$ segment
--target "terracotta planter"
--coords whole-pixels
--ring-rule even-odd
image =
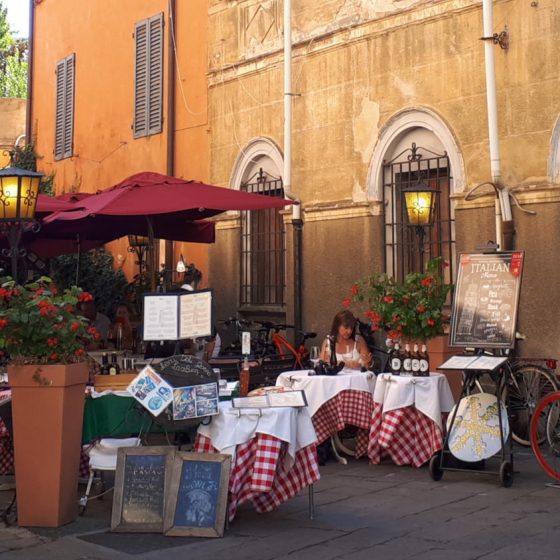
[[[430,360],[430,367],[431,371],[436,371],[445,374],[449,383],[454,398],[458,401],[462,387],[462,376],[460,371],[454,370],[438,370],[437,368],[451,356],[461,353],[462,349],[449,346],[448,342],[449,338],[448,335],[440,335],[427,341],[426,345]]]
[[[9,381],[12,391],[13,426],[18,524],[22,526],[57,527],[73,521],[78,515],[78,480],[85,391],[85,385],[88,379],[88,366],[84,363],[77,364],[8,366]]]

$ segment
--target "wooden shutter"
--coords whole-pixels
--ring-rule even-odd
[[[55,160],[67,158],[73,156],[73,134],[74,112],[75,72],[75,53],[56,63],[56,112],[55,135],[55,151],[54,149]]]
[[[135,138],[162,132],[163,106],[163,12],[150,18],[139,22],[135,24],[135,66],[134,131]]]

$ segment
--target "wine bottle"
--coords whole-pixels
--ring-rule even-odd
[[[411,355],[412,371],[412,375],[415,376],[419,376],[420,368],[420,360],[419,353],[418,344],[414,343],[413,351]]]
[[[420,376],[424,377],[428,377],[430,374],[429,355],[425,344],[423,344],[421,348],[420,356]]]
[[[117,356],[116,352],[112,352],[111,355],[111,361],[109,367],[109,375],[116,375],[120,374],[120,367],[117,361]]]
[[[337,365],[336,348],[336,338],[329,335],[328,340],[329,338],[330,350],[330,364],[332,367],[336,367]]]
[[[412,363],[410,347],[409,343],[406,343],[405,346],[404,355],[402,365],[402,375],[408,376],[412,376]]]
[[[400,350],[400,346],[397,342],[394,347],[394,350],[392,354],[390,367],[392,375],[400,375],[402,364],[402,358]]]
[[[106,352],[102,352],[102,363],[100,373],[102,375],[108,375],[109,373],[109,365],[108,356]]]
[[[384,370],[386,372],[391,372],[391,362],[392,356],[394,352],[393,341],[389,338],[387,338],[385,342],[386,345],[387,359]]]
[[[248,360],[247,355],[244,359],[242,369],[240,373],[239,380],[239,393],[240,397],[246,397],[249,391],[250,377],[250,373]]]

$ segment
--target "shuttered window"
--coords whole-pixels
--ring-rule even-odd
[[[73,134],[74,112],[75,70],[75,54],[72,54],[58,62],[56,68],[56,114],[55,137],[55,161],[73,156]]]
[[[135,138],[146,136],[162,132],[163,106],[163,13],[159,14],[135,24],[135,71],[134,94],[134,117],[133,126]]]

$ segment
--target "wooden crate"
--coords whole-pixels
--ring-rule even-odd
[[[125,390],[133,379],[139,374],[137,373],[122,373],[118,375],[95,375],[95,390],[99,392],[110,390]]]

